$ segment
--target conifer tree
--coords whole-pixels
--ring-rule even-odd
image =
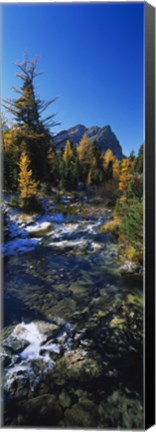
[[[16,190],[17,188],[17,180],[18,170],[17,161],[19,158],[19,148],[16,141],[16,127],[11,127],[3,131],[2,137],[2,141],[3,145],[2,144],[4,167],[4,187],[8,190]]]
[[[112,178],[113,174],[113,163],[115,159],[115,158],[111,149],[107,149],[103,157],[103,166],[105,173],[106,180],[108,180]]]
[[[30,165],[30,160],[26,152],[23,152],[21,155],[19,165],[20,170],[19,173],[18,180],[20,193],[20,197],[23,199],[27,200],[31,198],[36,194],[39,183],[39,182],[34,180],[32,177],[32,171],[33,170],[29,169]]]
[[[30,61],[28,61],[26,57],[22,63],[17,63],[16,65],[19,71],[16,75],[22,82],[21,88],[12,87],[18,95],[17,99],[5,99],[3,105],[7,110],[8,112],[12,114],[16,123],[19,127],[17,137],[17,142],[20,149],[23,139],[26,144],[26,149],[31,161],[31,166],[35,178],[39,178],[41,181],[45,179],[47,172],[47,151],[49,144],[51,141],[51,136],[49,132],[49,128],[57,124],[54,121],[54,114],[52,114],[43,119],[43,113],[56,98],[45,102],[38,98],[35,91],[34,80],[40,73],[36,71],[38,59],[36,58]]]
[[[122,160],[121,167],[121,171],[119,179],[119,183],[118,187],[121,192],[124,192],[127,188],[128,183],[132,178],[132,169],[134,165],[132,161],[128,158],[126,158]]]
[[[113,167],[113,177],[116,181],[117,180],[119,179],[120,171],[120,163],[118,159],[116,158],[114,158]]]
[[[79,145],[77,147],[77,151],[80,162],[81,160],[84,163],[88,164],[92,161],[93,155],[93,149],[92,144],[88,138],[86,134],[85,133],[80,141]]]
[[[140,174],[144,173],[143,172],[143,157],[144,149],[143,144],[142,144],[139,149],[135,164],[135,171],[136,171]]]
[[[105,153],[104,152],[103,161],[103,165],[105,169],[107,169],[111,161],[112,162],[114,161],[114,157],[113,153],[111,149],[107,149]]]
[[[66,164],[70,159],[71,159],[73,155],[73,151],[71,142],[68,140],[67,140],[65,148],[63,155],[63,159]]]
[[[53,145],[51,145],[48,150],[47,154],[48,166],[49,180],[53,182],[55,184],[57,183],[59,179],[58,166],[58,161],[56,153]]]

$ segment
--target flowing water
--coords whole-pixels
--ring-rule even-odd
[[[21,237],[19,245],[15,236],[12,242],[16,242],[17,248],[12,248],[13,252],[6,255],[4,267],[4,334],[9,342],[4,344],[8,349],[10,336],[24,342],[19,351],[15,348],[11,360],[4,369],[6,376],[4,398],[4,425],[39,425],[63,427],[138,428],[143,427],[142,390],[142,329],[143,325],[142,282],[133,278],[121,277],[119,270],[119,261],[116,241],[111,235],[103,233],[100,228],[111,215],[110,211],[101,207],[88,208],[86,203],[86,211],[73,214],[58,214],[54,212],[52,216],[23,228],[27,234],[22,239],[29,248],[21,249]],[[22,371],[32,377],[29,390],[28,376],[22,375]],[[27,384],[21,388],[18,381]]]

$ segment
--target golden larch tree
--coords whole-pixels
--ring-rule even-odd
[[[120,161],[116,158],[114,158],[113,167],[113,177],[116,181],[117,180],[119,179],[120,171]]]
[[[110,162],[114,162],[115,158],[111,149],[107,149],[103,157],[103,166],[106,170],[107,169],[110,163]]]
[[[122,160],[121,166],[121,170],[119,178],[119,182],[118,187],[119,191],[124,192],[126,189],[129,181],[131,180],[132,176],[132,171],[134,164],[129,158],[126,158]]]
[[[36,194],[39,183],[39,182],[34,180],[32,177],[32,171],[33,170],[29,169],[30,164],[30,160],[26,152],[22,152],[19,164],[20,170],[19,174],[18,179],[20,194],[21,198],[26,199],[30,198]]]
[[[70,161],[68,160],[71,159],[73,155],[73,151],[71,142],[68,140],[67,140],[65,149],[63,154],[63,158],[64,162]]]
[[[94,155],[93,154],[93,145],[88,138],[86,134],[85,133],[80,141],[79,145],[77,146],[77,150],[79,161],[81,161],[88,164],[92,163]]]

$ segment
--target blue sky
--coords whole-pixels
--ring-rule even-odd
[[[38,66],[44,73],[36,79],[36,86],[39,96],[46,100],[52,97],[59,96],[58,100],[51,106],[50,112],[57,112],[56,121],[61,122],[60,126],[54,129],[54,132],[79,124],[83,124],[88,127],[97,125],[101,127],[109,124],[119,140],[126,155],[133,149],[137,152],[144,139],[143,120],[143,67],[144,63],[143,50],[144,35],[143,31],[144,13],[144,3],[94,4],[30,4],[2,4],[2,44],[3,48],[2,59],[2,97],[16,97],[15,93],[11,91],[12,84],[21,85],[21,81],[15,77],[16,68],[14,62],[23,60],[23,52],[27,51],[30,59],[38,54],[40,58]]]

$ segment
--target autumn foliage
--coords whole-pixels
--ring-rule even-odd
[[[121,172],[119,178],[119,186],[118,184],[119,191],[123,192],[124,191],[126,190],[128,183],[132,178],[132,170],[134,166],[134,162],[129,159],[131,158],[124,158],[121,164]]]
[[[20,158],[19,166],[20,170],[18,178],[19,188],[20,193],[20,197],[23,199],[28,199],[35,195],[36,194],[39,183],[39,182],[34,180],[32,177],[32,171],[33,170],[29,169],[30,165],[30,160],[28,156],[25,152],[23,152]]]

